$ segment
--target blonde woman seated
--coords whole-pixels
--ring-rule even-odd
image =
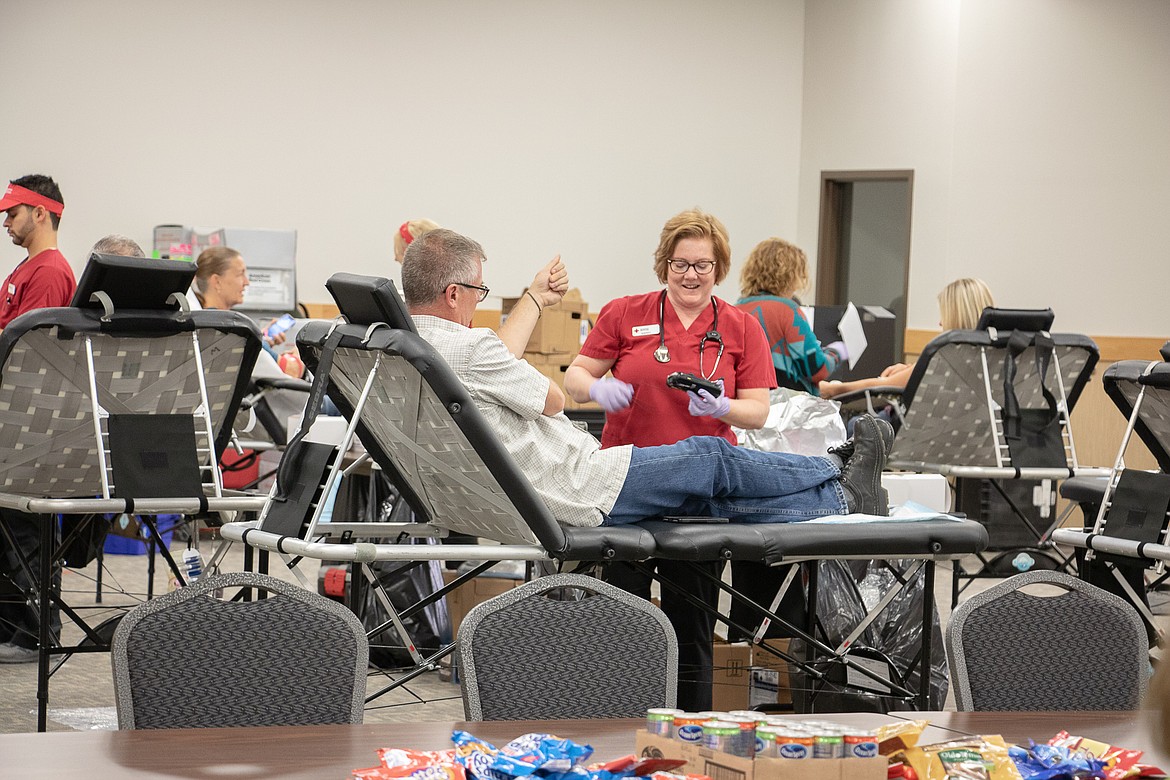
[[[939,293],[940,325],[945,330],[970,330],[975,328],[983,309],[995,305],[989,288],[982,280],[971,278],[961,278],[950,283]],[[877,377],[844,382],[834,381],[822,381],[819,386],[822,397],[831,398],[856,391],[873,388],[905,388],[916,364],[899,363],[888,367]]]

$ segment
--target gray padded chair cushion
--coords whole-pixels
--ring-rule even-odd
[[[958,707],[960,711],[1131,710],[1138,708],[1145,694],[1149,669],[1146,632],[1140,616],[1128,602],[1075,578],[1059,572],[1037,571],[1014,576],[961,604],[953,613],[945,636]],[[1067,591],[1057,596],[1035,596],[1018,589],[1036,583],[1052,583]]]
[[[594,578],[571,574],[542,577],[474,607],[461,623],[458,639],[459,664],[467,720],[493,720],[640,717],[651,707],[673,706],[677,674],[677,640],[667,617],[654,605]],[[584,589],[594,594],[579,600],[561,600],[545,597],[548,591],[567,587]]]
[[[111,652],[120,729],[173,728],[361,723],[369,649],[363,626],[348,609],[333,601],[271,577],[244,572],[200,578],[195,584],[140,605],[123,619],[115,632]],[[251,584],[269,592],[269,598],[247,602],[220,601],[211,595],[216,589]]]

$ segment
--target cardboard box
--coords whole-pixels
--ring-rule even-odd
[[[762,705],[777,705],[779,710],[792,710],[791,683],[788,662],[769,652],[753,645],[747,709],[753,709]],[[770,639],[766,641],[781,651],[787,652],[789,645],[789,639]]]
[[[713,646],[713,668],[712,709],[716,711],[748,710],[751,655],[751,647],[747,642],[729,643],[717,639]]]
[[[525,353],[524,359],[563,390],[564,388],[564,374],[577,353],[561,353],[548,354],[534,353]],[[565,409],[600,409],[599,405],[591,401],[580,403],[575,401],[565,393]]]
[[[549,306],[545,306],[525,348],[525,353],[553,354],[558,353],[577,354],[588,327],[588,306],[581,298],[580,291],[575,288],[568,291],[560,303]],[[524,295],[502,298],[501,315],[501,323],[505,320],[510,312]]]
[[[675,772],[697,773],[719,780],[886,780],[888,761],[883,755],[871,758],[819,759],[744,758],[707,749],[695,744],[685,743],[639,730],[636,735],[636,753],[641,756],[656,756],[687,759],[687,764]]]
[[[752,709],[761,705],[778,705],[775,710],[782,711],[791,709],[791,686],[787,662],[746,642],[728,643],[717,639],[713,646],[713,710],[724,711]],[[784,651],[788,649],[789,639],[769,639],[769,643]]]
[[[448,611],[452,629],[452,637],[456,636],[461,622],[466,615],[474,606],[495,596],[502,594],[524,582],[521,577],[501,576],[493,576],[485,573],[460,586],[446,596]],[[449,582],[456,578],[457,572],[444,570],[444,581]]]

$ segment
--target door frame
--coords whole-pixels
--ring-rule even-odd
[[[847,303],[842,299],[841,280],[842,247],[841,243],[842,227],[850,218],[850,204],[846,196],[848,185],[859,182],[893,181],[907,183],[906,235],[911,238],[914,176],[914,169],[822,171],[820,191],[819,234],[817,253],[815,303],[824,305]],[[905,292],[905,307],[909,312],[909,293],[910,241],[908,241],[904,266],[906,270],[902,285]]]

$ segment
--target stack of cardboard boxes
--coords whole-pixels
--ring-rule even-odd
[[[745,710],[767,705],[770,711],[791,711],[792,703],[788,664],[777,656],[746,642],[729,643],[717,637],[713,647],[713,710],[720,711]],[[769,639],[768,643],[783,651],[788,651],[788,639]]]
[[[564,373],[577,355],[588,332],[589,325],[588,304],[582,300],[580,291],[575,288],[568,291],[560,303],[555,305],[545,306],[526,347],[524,357],[527,362],[563,389]],[[502,298],[501,319],[505,320],[512,309],[521,299],[517,297]],[[588,408],[593,409],[600,408],[593,402],[579,404],[566,396],[566,409]]]

